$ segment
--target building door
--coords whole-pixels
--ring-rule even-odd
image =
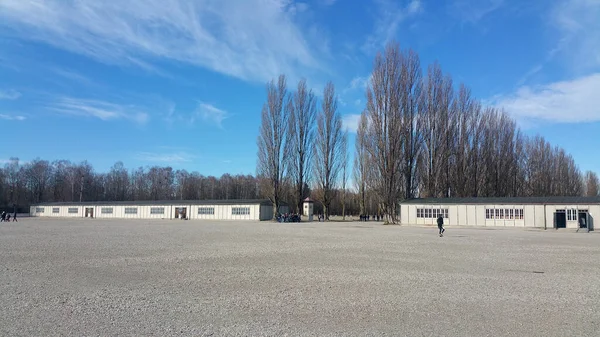
[[[85,211],[85,217],[88,217],[93,218],[93,208],[86,208]]]
[[[187,208],[185,207],[177,207],[175,210],[175,218],[178,219],[183,219],[187,218]]]
[[[579,210],[578,215],[578,222],[579,228],[586,229],[584,228],[588,228],[589,221],[588,214],[587,210]]]
[[[556,211],[554,214],[555,222],[554,224],[556,229],[561,228],[566,228],[566,211],[564,210],[556,210]]]

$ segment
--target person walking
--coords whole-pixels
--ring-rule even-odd
[[[442,237],[445,230],[443,226],[444,218],[443,219],[442,215],[438,215],[440,216],[437,219],[437,223],[439,231],[439,236]]]
[[[17,214],[16,209],[13,214],[13,216],[12,221],[14,222],[18,222],[17,219]]]

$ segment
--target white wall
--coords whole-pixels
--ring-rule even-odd
[[[401,204],[400,221],[402,224],[415,225],[437,225],[436,219],[432,218],[417,218],[417,209],[434,209],[447,208],[449,217],[443,221],[445,225],[477,226],[502,227],[531,227],[552,229],[554,225],[554,214],[557,209],[575,209],[578,214],[580,210],[587,210],[591,219],[590,224],[597,227],[600,231],[600,205],[532,205],[510,204],[496,204],[492,205],[478,204],[460,205],[452,204],[448,205],[416,204]],[[519,209],[523,209],[523,219],[507,218],[505,214],[503,219],[486,219],[486,208],[493,209],[501,209],[505,212],[512,209],[513,213]],[[567,220],[567,228],[576,229],[579,225],[577,220]]]
[[[86,208],[92,208],[94,218],[137,219],[175,219],[175,209],[179,207],[186,207],[186,214],[188,219],[233,220],[269,220],[272,218],[273,206],[262,206],[258,204],[215,205],[175,205],[108,205],[82,206],[78,205],[68,206],[32,206],[30,209],[31,216],[46,217],[84,217]],[[232,214],[232,208],[249,208],[249,214]],[[198,208],[214,208],[214,214],[198,214]],[[152,208],[164,208],[164,213],[160,214],[152,214]],[[125,208],[133,208],[137,209],[136,214],[125,214]],[[77,214],[68,213],[68,208],[78,208]],[[112,213],[102,213],[102,209],[112,209]],[[45,212],[41,213],[36,212],[36,208],[43,208]],[[59,213],[53,213],[52,209],[58,209]],[[282,207],[281,210],[287,212],[287,208]],[[261,212],[265,212],[266,216],[261,216]]]

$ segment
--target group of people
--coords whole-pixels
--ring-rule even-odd
[[[383,216],[379,215],[360,215],[360,221],[379,221],[383,220]]]
[[[1,215],[0,222],[10,222],[11,219],[11,215],[5,211],[3,211]],[[18,222],[17,219],[17,215],[16,210],[13,215],[12,220],[14,222]]]
[[[286,214],[281,214],[277,216],[278,223],[279,222],[300,222],[301,219],[299,214],[293,213],[284,213]]]

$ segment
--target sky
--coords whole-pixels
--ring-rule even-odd
[[[514,117],[525,134],[541,136],[572,154],[581,169],[600,172],[600,46],[600,0],[399,0],[307,0],[126,0],[122,1],[70,0],[0,0],[0,124],[4,138],[0,151],[0,164],[15,156],[26,162],[38,158],[90,162],[98,172],[106,172],[118,160],[130,168],[157,165],[200,172],[205,175],[254,174],[256,169],[257,138],[262,107],[266,99],[265,83],[281,74],[286,74],[290,91],[302,77],[319,97],[328,80],[335,84],[344,124],[353,138],[359,115],[364,108],[366,85],[376,53],[392,40],[419,53],[423,70],[437,60],[456,83],[465,83],[485,105],[501,107]]]

